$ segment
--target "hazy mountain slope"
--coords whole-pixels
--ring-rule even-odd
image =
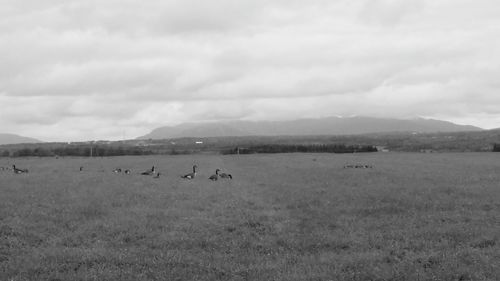
[[[220,123],[211,123],[199,124],[191,123],[187,123],[178,126],[172,127],[167,126],[158,128],[154,130],[149,134],[138,138],[143,139],[158,139],[169,138],[192,137],[206,137],[229,136],[243,136],[248,135],[248,132],[240,129],[236,126],[230,124]]]
[[[238,121],[203,123],[188,123],[175,126],[168,126],[157,128],[147,135],[139,137],[139,139],[157,139],[187,137],[207,137],[230,136],[247,136],[256,135],[267,136],[290,135],[340,135],[373,133],[394,132],[419,132],[423,133],[440,132],[477,131],[482,130],[481,128],[465,125],[459,125],[445,121],[421,118],[408,120],[383,118],[357,117],[344,118],[334,117],[316,119],[302,119],[291,121]]]
[[[33,138],[25,137],[13,134],[0,133],[0,145],[8,144],[27,143],[37,143],[42,141]]]

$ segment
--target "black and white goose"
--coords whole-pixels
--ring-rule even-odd
[[[226,179],[231,179],[233,178],[231,174],[224,173],[220,173],[219,176],[220,177]]]
[[[128,169],[127,169],[123,172],[126,174],[130,174],[132,172]]]
[[[155,172],[155,168],[153,165],[151,169],[141,173],[141,175],[153,175]]]
[[[28,169],[20,169],[15,167],[17,166],[13,165],[12,164],[14,173],[19,174],[24,173],[28,173]]]
[[[197,165],[194,165],[193,168],[193,172],[191,173],[189,173],[185,175],[181,176],[181,178],[190,179],[194,179],[196,175],[196,171]]]
[[[218,180],[219,174],[220,169],[216,169],[215,174],[212,175],[208,178],[213,181],[214,181]]]
[[[122,169],[120,168],[116,168],[116,169],[112,171],[115,173],[121,173],[122,171]]]

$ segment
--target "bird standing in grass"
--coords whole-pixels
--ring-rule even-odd
[[[180,177],[187,179],[194,179],[196,175],[196,171],[197,165],[194,165],[193,168],[193,172],[182,176]]]
[[[215,174],[212,175],[208,178],[213,181],[214,181],[218,180],[219,174],[220,169],[216,169]]]
[[[141,175],[153,175],[155,172],[155,168],[153,165],[151,169],[141,173]]]

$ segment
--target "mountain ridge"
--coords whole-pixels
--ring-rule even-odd
[[[185,123],[174,126],[164,126],[154,129],[148,134],[139,137],[136,139],[162,139],[188,137],[212,137],[235,136],[268,136],[291,135],[303,136],[304,135],[352,135],[376,133],[407,132],[429,133],[438,132],[482,131],[482,128],[469,125],[460,125],[447,121],[432,119],[417,118],[413,119],[377,118],[371,117],[325,117],[314,119],[300,119],[288,121],[225,121],[202,123]]]
[[[40,141],[40,140],[28,137],[7,133],[0,133],[0,145],[12,144],[29,143],[39,143],[43,141]]]

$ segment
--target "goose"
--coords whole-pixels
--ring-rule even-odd
[[[195,178],[196,174],[196,171],[197,165],[194,165],[193,168],[193,172],[182,176],[180,177],[187,179],[191,179]]]
[[[232,179],[232,175],[230,174],[225,173],[221,173],[218,175],[222,178],[228,179]]]
[[[159,178],[160,177],[160,173],[159,172],[153,177],[155,178]]]
[[[123,172],[126,174],[130,174],[132,172],[128,169],[127,169]]]
[[[121,168],[117,168],[112,172],[117,173],[121,173],[122,171],[122,169]]]
[[[219,174],[220,169],[216,169],[215,174],[212,175],[208,178],[213,181],[214,181],[218,180]]]
[[[13,165],[12,164],[14,173],[19,174],[24,173],[28,173],[28,169],[20,169],[15,167],[17,166]]]
[[[141,175],[151,175],[155,173],[155,168],[153,165],[151,169],[141,173]]]

